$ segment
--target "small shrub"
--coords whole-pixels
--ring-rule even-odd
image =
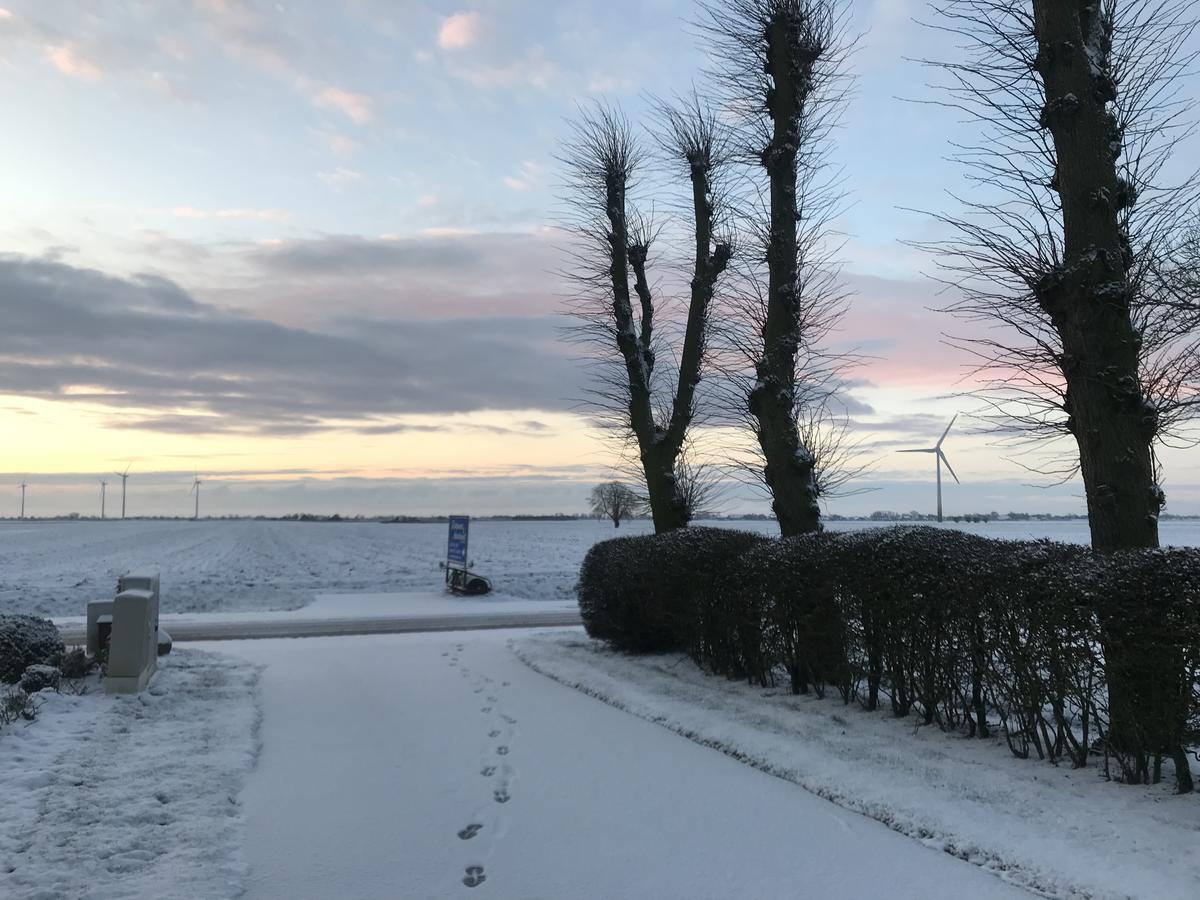
[[[27,615],[0,615],[0,682],[11,684],[17,682],[30,665],[41,664],[52,664],[60,658],[65,648],[57,629],[49,620]]]
[[[21,677],[19,684],[22,691],[31,695],[46,689],[58,690],[62,677],[61,671],[57,667],[40,664],[29,666]]]
[[[85,678],[96,668],[98,661],[88,656],[82,647],[74,647],[64,653],[59,661],[58,666],[64,679],[77,680]]]
[[[9,688],[0,699],[0,726],[11,724],[20,720],[31,722],[36,719],[41,705],[30,695],[18,688]]]

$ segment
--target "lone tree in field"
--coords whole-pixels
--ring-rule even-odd
[[[1199,181],[1193,176],[1171,186],[1167,172],[1173,149],[1186,134],[1190,102],[1179,95],[1178,84],[1196,58],[1187,47],[1195,29],[1187,3],[1174,0],[966,0],[935,6],[942,29],[963,40],[963,60],[931,63],[946,73],[948,105],[973,117],[981,131],[977,143],[956,149],[976,192],[959,216],[939,216],[955,236],[933,247],[959,297],[948,309],[967,319],[1002,325],[998,337],[962,340],[980,359],[979,372],[991,382],[983,393],[997,422],[1035,440],[1072,437],[1077,451],[1059,475],[1083,475],[1093,547],[1101,551],[1158,546],[1158,515],[1165,501],[1154,451],[1156,442],[1186,439],[1185,425],[1200,406],[1200,307],[1194,274],[1189,276],[1187,224],[1195,221]]]
[[[572,214],[569,225],[579,242],[569,274],[577,289],[570,309],[580,324],[574,335],[592,347],[602,364],[599,386],[593,393],[600,413],[637,452],[656,533],[679,528],[688,524],[691,505],[676,476],[676,465],[696,413],[696,391],[704,372],[711,308],[716,286],[732,255],[731,243],[718,235],[722,216],[718,180],[725,161],[724,134],[713,112],[696,97],[680,108],[660,107],[665,126],[658,140],[663,155],[688,182],[692,245],[690,292],[678,371],[670,401],[664,403],[656,390],[659,300],[651,270],[658,230],[638,209],[631,195],[646,161],[631,126],[620,112],[598,104],[582,112],[562,156],[568,172],[567,199]],[[620,359],[616,366],[602,365]]]
[[[755,371],[743,394],[763,460],[762,477],[772,496],[774,512],[785,537],[820,529],[820,487],[815,454],[805,441],[799,421],[811,417],[811,408],[828,401],[833,371],[820,346],[846,306],[838,268],[832,256],[829,222],[841,197],[827,173],[828,136],[845,99],[845,4],[836,0],[723,0],[706,5],[702,28],[713,46],[728,107],[742,114],[738,135],[746,160],[757,170],[744,199],[745,227],[762,249],[761,257],[747,265],[738,313],[750,330],[740,342]]]
[[[608,482],[594,486],[589,501],[592,514],[598,518],[606,518],[611,519],[615,527],[619,527],[622,520],[630,518],[644,507],[644,501],[628,486],[619,482]]]

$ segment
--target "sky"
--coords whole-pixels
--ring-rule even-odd
[[[635,123],[652,122],[651,101],[707,84],[695,3],[684,0],[481,0],[477,2],[180,0],[0,0],[0,98],[7,125],[0,152],[0,516],[17,515],[24,480],[28,515],[98,514],[102,478],[111,501],[127,466],[129,514],[189,515],[193,480],[202,480],[203,513],[473,514],[583,512],[591,485],[612,477],[619,456],[580,406],[589,384],[576,347],[565,341],[560,145],[580,104],[599,98],[620,105]],[[927,7],[908,0],[853,0],[856,91],[834,143],[849,201],[837,222],[853,305],[835,342],[872,356],[854,375],[847,408],[871,471],[827,508],[842,514],[934,508],[932,457],[894,450],[930,445],[953,415],[971,410],[966,356],[943,342],[962,327],[935,309],[945,302],[930,259],[907,244],[937,235],[934,219],[913,209],[956,209],[946,190],[964,186],[946,157],[963,126],[949,110],[928,106],[930,72],[912,60],[945,52],[945,39],[921,24]],[[944,446],[963,484],[945,486],[946,511],[1084,511],[1080,484],[1053,485],[963,418]],[[1200,514],[1200,463],[1194,450],[1164,452],[1168,512]],[[724,495],[723,512],[766,512],[768,501],[749,486],[732,484]]]

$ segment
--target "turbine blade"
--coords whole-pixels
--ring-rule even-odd
[[[923,449],[909,449],[895,451],[902,453],[931,453],[938,452],[936,448],[927,448]]]
[[[957,418],[957,414],[956,413],[936,444],[935,447],[939,448],[951,429]]]
[[[961,482],[950,465],[947,458],[944,453],[939,448],[938,454],[941,460],[946,466],[950,473],[954,478],[957,483],[961,484]]]

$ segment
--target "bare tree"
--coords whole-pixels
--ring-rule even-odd
[[[670,402],[662,402],[655,389],[659,344],[657,314],[661,306],[650,270],[658,229],[640,213],[631,195],[645,160],[629,122],[620,112],[599,104],[581,112],[563,156],[568,172],[567,200],[572,213],[569,225],[579,241],[567,274],[578,289],[570,307],[580,325],[574,335],[596,351],[598,360],[620,359],[619,368],[602,367],[593,397],[599,410],[637,452],[656,532],[684,527],[689,521],[689,504],[676,476],[676,463],[696,414],[697,390],[704,372],[711,308],[716,287],[732,256],[732,244],[718,234],[722,224],[719,179],[726,157],[724,131],[713,112],[695,95],[681,107],[659,106],[665,125],[658,140],[664,155],[689,182],[693,236],[692,261],[686,324]]]
[[[1187,439],[1186,423],[1198,408],[1200,307],[1195,281],[1189,281],[1185,224],[1194,218],[1200,183],[1194,176],[1177,185],[1167,184],[1167,162],[1189,129],[1186,120],[1191,104],[1177,86],[1196,55],[1187,48],[1195,29],[1186,1],[1168,0],[966,0],[935,5],[938,27],[963,41],[963,58],[932,63],[946,74],[946,103],[975,119],[980,140],[955,149],[975,192],[961,214],[938,216],[954,236],[929,246],[938,252],[944,278],[957,292],[948,310],[968,320],[1002,326],[986,338],[958,341],[976,354],[992,421],[1034,442],[1072,437],[1076,452],[1055,472],[1065,477],[1083,475],[1093,546],[1099,550],[1158,546],[1158,515],[1164,503],[1154,449],[1156,442]]]
[[[742,114],[739,132],[746,160],[759,173],[748,181],[744,207],[745,227],[761,248],[761,255],[743,267],[739,309],[745,330],[733,340],[753,363],[753,375],[744,388],[744,400],[762,457],[762,477],[772,496],[772,506],[784,536],[820,529],[819,487],[814,453],[804,442],[799,423],[809,405],[827,400],[835,367],[821,348],[823,340],[845,308],[845,297],[832,248],[830,221],[841,197],[826,163],[830,132],[844,103],[848,86],[844,63],[850,46],[845,34],[846,4],[838,0],[734,0],[708,3],[701,26],[714,48],[728,108]]]
[[[598,518],[606,518],[611,519],[615,527],[619,527],[622,520],[634,516],[644,508],[645,502],[633,489],[623,483],[614,481],[596,485],[591,492],[589,503],[592,514]]]

